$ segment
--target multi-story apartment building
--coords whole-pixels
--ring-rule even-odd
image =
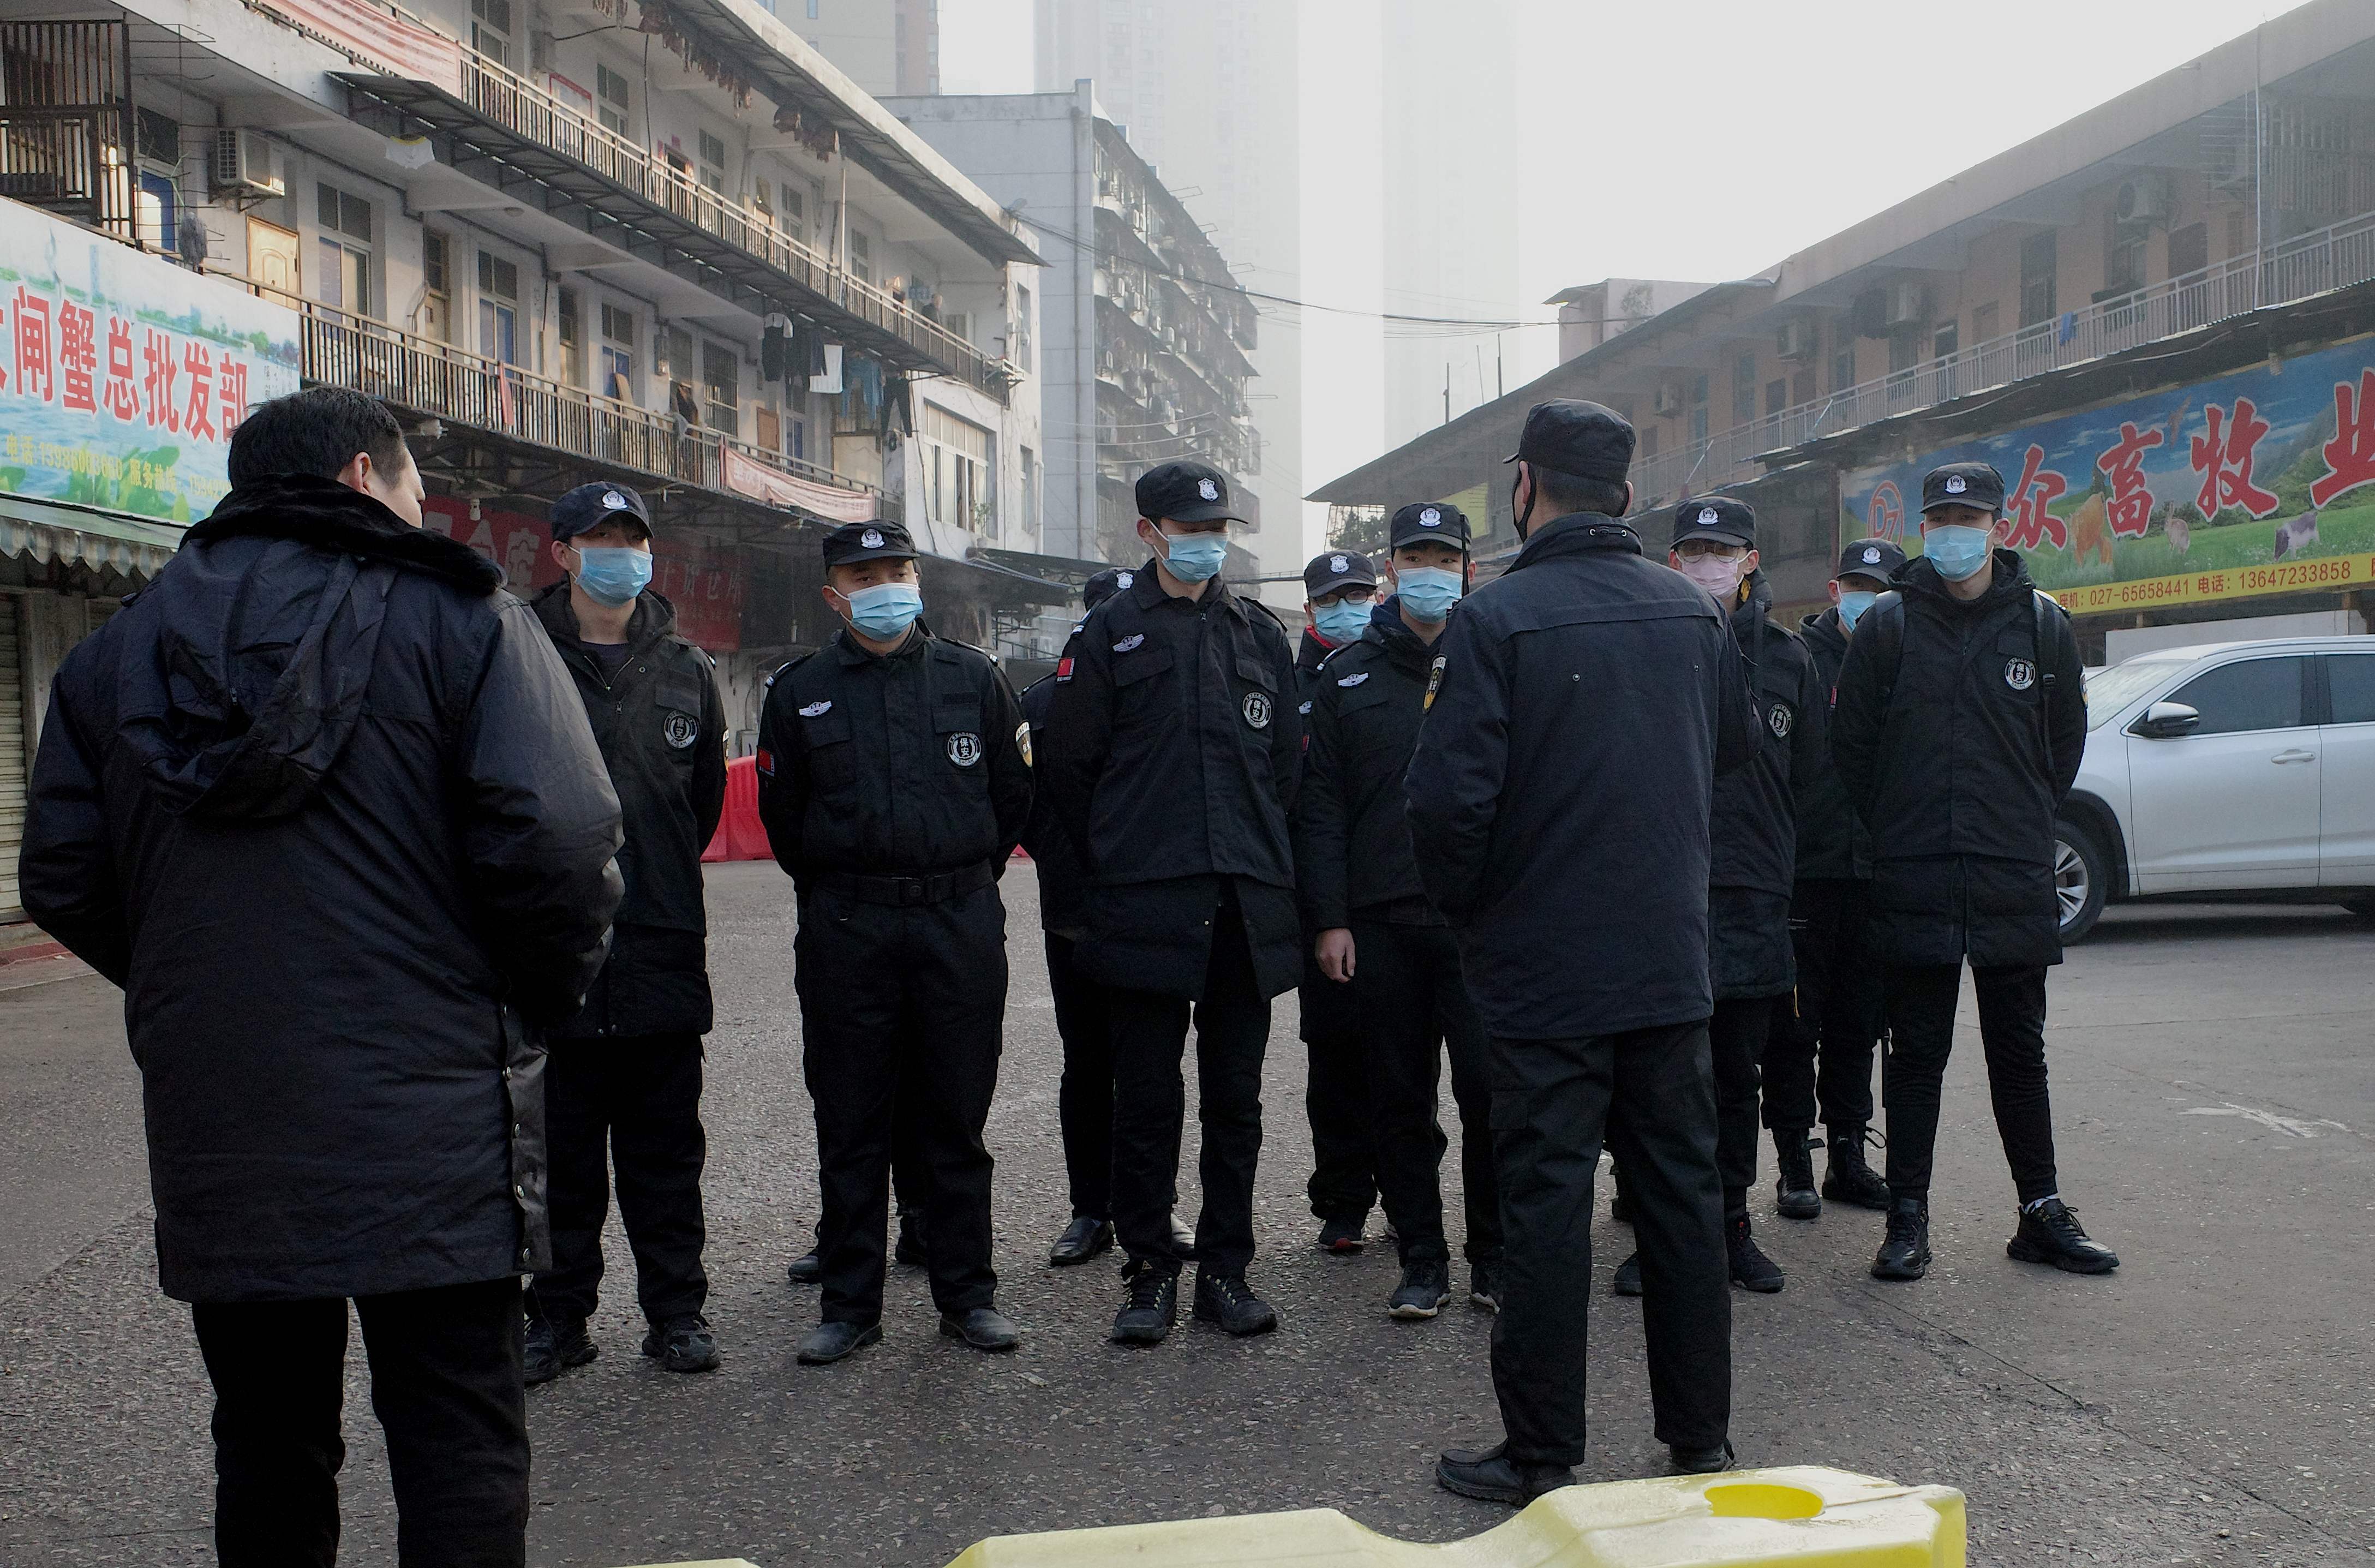
[[[940,90],[939,0],[766,0],[766,7],[847,75],[863,90],[878,98],[936,93]]]
[[[935,629],[990,644],[1071,594],[984,552],[1040,550],[1038,383],[1010,355],[1040,257],[998,206],[755,0],[223,0],[46,1],[0,26],[0,841],[12,836],[48,670],[104,607],[146,577],[223,489],[223,440],[239,404],[305,382],[353,385],[384,398],[409,422],[438,526],[491,554],[523,590],[558,576],[543,546],[545,504],[576,482],[615,477],[656,498],[662,589],[720,665],[734,724],[754,729],[762,673],[833,629],[817,590],[816,531],[840,521],[898,518],[916,534]],[[129,421],[107,411],[119,390],[134,406]]]
[[[1097,104],[1085,79],[1068,93],[890,100],[886,102],[916,134],[998,198],[1036,234],[1047,265],[1038,276],[1037,340],[1015,348],[1019,364],[1039,376],[1046,444],[1043,535],[1049,554],[1134,565],[1140,558],[1132,484],[1148,466],[1172,457],[1197,456],[1216,463],[1237,482],[1232,494],[1254,526],[1241,541],[1250,547],[1260,531],[1264,455],[1246,398],[1259,327],[1254,304],[1234,283],[1226,259]],[[1233,551],[1233,574],[1258,575],[1251,553]]]
[[[2073,611],[2094,655],[2115,650],[2112,634],[2157,623],[2306,612],[2363,627],[2375,600],[2364,588],[2375,559],[2375,15],[2345,0],[2320,0],[1779,262],[1756,277],[1707,286],[1613,283],[1563,293],[1565,361],[1547,374],[1324,487],[1313,498],[1352,507],[1454,496],[1485,501],[1507,546],[1507,489],[1489,489],[1528,407],[1547,396],[1586,396],[1614,406],[1639,428],[1636,505],[1645,510],[1721,488],[1758,505],[1767,568],[1784,602],[1816,603],[1842,537],[1916,534],[1907,498],[1926,466],[1963,456],[1995,461],[2014,490],[2003,536]],[[1624,304],[1645,289],[1646,316]]]

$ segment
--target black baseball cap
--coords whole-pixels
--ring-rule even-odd
[[[1944,465],[1931,470],[1923,478],[1921,510],[1925,513],[1937,506],[1958,503],[1991,512],[2002,512],[2006,489],[2002,475],[1993,466],[1983,462],[1964,462]]]
[[[642,527],[647,539],[655,535],[646,504],[637,490],[622,484],[593,483],[573,488],[553,503],[549,522],[552,541],[560,543],[621,517],[631,519]]]
[[[1374,566],[1366,555],[1356,549],[1346,548],[1323,552],[1307,563],[1303,574],[1307,599],[1314,601],[1352,585],[1377,586],[1377,580]]]
[[[1889,582],[1905,564],[1907,560],[1903,550],[1891,541],[1876,537],[1868,537],[1849,544],[1842,550],[1835,578],[1861,575]]]
[[[1193,459],[1164,463],[1147,470],[1136,481],[1135,499],[1140,517],[1195,524],[1215,521],[1245,521],[1231,508],[1227,477],[1215,466]]]
[[[1463,511],[1447,501],[1406,504],[1394,513],[1389,525],[1388,548],[1422,542],[1442,542],[1466,551],[1471,542],[1471,525]]]
[[[1091,575],[1082,587],[1083,608],[1093,609],[1108,598],[1132,586],[1135,579],[1134,572],[1127,569],[1110,568]]]
[[[1522,461],[1581,477],[1622,484],[1626,478],[1635,451],[1636,434],[1631,424],[1613,409],[1587,400],[1559,399],[1535,405],[1527,415],[1518,449],[1506,462]]]
[[[826,569],[877,560],[913,560],[918,555],[908,531],[900,524],[886,521],[845,525],[829,531],[822,542],[822,560]]]
[[[1690,539],[1707,539],[1755,548],[1755,517],[1752,506],[1731,497],[1716,495],[1684,501],[1676,508],[1672,519],[1672,543],[1677,545]]]

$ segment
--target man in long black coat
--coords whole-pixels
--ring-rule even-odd
[[[36,761],[22,864],[26,907],[56,937],[124,990],[128,1041],[142,1073],[161,1288],[188,1303],[216,1396],[217,1548],[224,1563],[332,1563],[338,1536],[339,1415],[349,1298],[362,1325],[397,1508],[403,1562],[520,1565],[528,1504],[520,1276],[545,1265],[542,1057],[527,1032],[573,1011],[598,967],[619,894],[620,809],[569,678],[527,606],[502,592],[490,561],[420,527],[419,479],[393,417],[359,393],[322,387],[255,407],[232,438],[230,493],[157,580],[64,662]]]

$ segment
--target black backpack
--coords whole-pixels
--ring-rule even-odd
[[[1881,663],[1880,707],[1885,720],[1892,701],[1896,676],[1901,664],[1906,619],[1905,603],[1900,591],[1891,590],[1880,595],[1863,618]],[[2050,731],[2045,721],[2057,679],[2043,658],[2043,645],[2068,619],[2068,612],[2043,590],[2033,590],[2034,626],[2033,660],[2044,685],[2043,699],[2038,707],[2040,736],[2050,761],[2051,752]]]

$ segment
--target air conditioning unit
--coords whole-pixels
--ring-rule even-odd
[[[1683,398],[1681,389],[1673,384],[1668,383],[1660,386],[1654,395],[1653,405],[1656,413],[1662,416],[1669,416],[1680,413],[1683,407]]]
[[[2117,221],[2126,224],[2167,223],[2174,214],[2175,195],[2172,183],[2166,175],[2151,174],[2125,183],[2118,189],[2114,209]]]
[[[1776,349],[1778,356],[1784,360],[1796,360],[1813,358],[1817,353],[1817,334],[1814,322],[1801,318],[1783,323],[1777,332]]]
[[[275,197],[286,195],[285,182],[272,173],[270,143],[261,133],[249,129],[218,128],[209,174],[212,194],[235,197]]]
[[[1917,282],[1904,281],[1893,284],[1886,289],[1885,323],[1891,329],[1926,324],[1928,320],[1926,294],[1922,285]]]

